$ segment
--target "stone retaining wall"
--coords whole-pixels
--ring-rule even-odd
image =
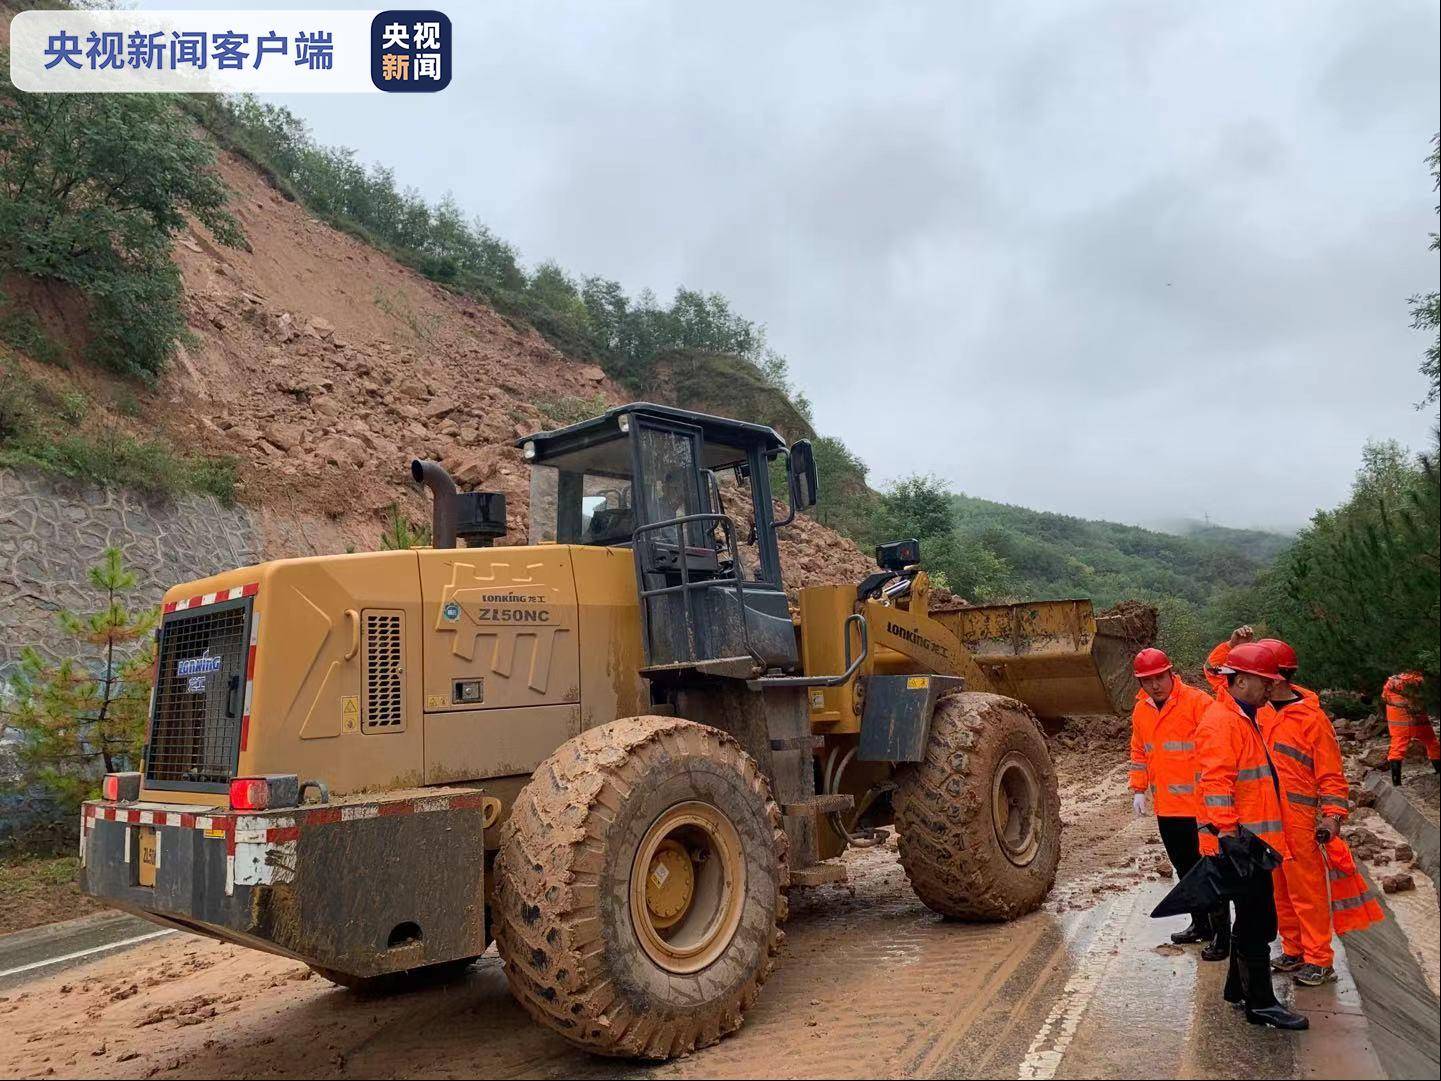
[[[63,607],[79,612],[92,610],[99,600],[86,574],[110,545],[122,549],[126,567],[136,574],[140,585],[128,598],[132,607],[158,603],[169,585],[261,560],[259,525],[250,511],[240,507],[225,508],[211,496],[186,496],[172,501],[153,499],[122,489],[106,489],[58,479],[36,471],[0,468],[0,678],[11,670],[25,645],[32,645],[49,658],[59,660],[70,647],[54,616]]]

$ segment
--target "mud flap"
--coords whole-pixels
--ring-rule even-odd
[[[925,756],[931,720],[937,702],[942,696],[964,689],[964,680],[958,677],[935,675],[874,675],[865,679],[858,760],[876,762],[921,762]]]

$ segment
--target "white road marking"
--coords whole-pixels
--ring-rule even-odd
[[[1102,925],[1096,932],[1075,970],[1065,984],[1019,1067],[1018,1078],[1022,1081],[1047,1081],[1054,1078],[1088,1008],[1101,984],[1101,978],[1113,957],[1129,914],[1128,906],[1113,904]]]
[[[0,972],[1,979],[60,963],[121,948],[164,936],[176,933],[174,929],[164,929],[111,943],[74,952],[12,968]]]

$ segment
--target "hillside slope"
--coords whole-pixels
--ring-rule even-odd
[[[59,400],[79,390],[93,404],[86,424],[160,435],[182,452],[235,458],[238,500],[260,515],[268,558],[374,548],[392,503],[417,521],[429,516],[424,494],[408,478],[411,457],[436,457],[467,487],[504,491],[508,498],[510,541],[522,544],[527,536],[528,475],[512,442],[518,435],[566,424],[632,398],[593,364],[572,360],[524,323],[505,319],[485,304],[453,294],[352,237],[321,223],[276,191],[248,161],[223,151],[216,168],[233,195],[230,208],[247,235],[245,248],[220,247],[198,228],[180,235],[174,253],[183,275],[188,323],[194,338],[154,388],[144,389],[77,362],[66,373],[26,358],[25,370]],[[782,533],[788,585],[859,578],[873,566],[853,543],[810,520]],[[48,332],[77,354],[84,320],[77,318],[77,298],[62,289],[30,288],[26,299]],[[690,403],[681,382],[657,385],[656,394],[677,404],[717,409],[721,397]],[[795,415],[788,403],[763,402],[763,385],[745,400],[771,421]],[[133,400],[129,416],[114,403]]]

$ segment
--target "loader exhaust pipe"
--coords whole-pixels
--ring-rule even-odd
[[[432,546],[438,549],[454,549],[457,543],[457,512],[458,490],[452,478],[440,463],[430,460],[414,459],[411,464],[411,473],[414,480],[426,486],[432,494]]]

